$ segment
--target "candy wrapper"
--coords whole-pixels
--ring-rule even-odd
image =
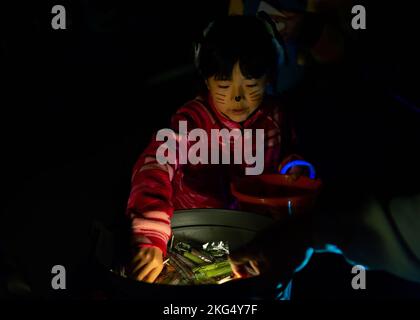
[[[168,251],[163,270],[155,281],[156,284],[177,285],[191,285],[214,284],[220,284],[231,280],[234,278],[232,270],[228,261],[229,249],[229,244],[225,241],[217,241],[205,243],[199,243],[192,241],[178,241],[172,237],[168,247]],[[126,270],[123,266],[121,269],[112,271],[125,278],[129,277]]]
[[[212,242],[201,244],[191,241],[176,241],[176,239],[172,239],[168,251],[168,260],[162,272],[154,283],[161,284],[182,285],[217,284],[223,283],[233,279],[233,274],[230,265],[228,261],[229,247],[227,242],[223,241]]]
[[[228,243],[223,241],[218,241],[220,242],[211,242],[203,244],[202,249],[206,252],[215,257],[227,257],[229,253],[229,248]]]

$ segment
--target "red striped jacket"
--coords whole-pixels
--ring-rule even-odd
[[[157,141],[155,134],[149,145],[136,162],[132,174],[132,186],[128,201],[127,212],[132,223],[132,233],[134,245],[141,247],[154,246],[159,247],[165,255],[168,241],[171,236],[170,220],[174,210],[180,209],[203,208],[236,208],[235,201],[230,192],[230,181],[236,176],[244,175],[247,164],[215,164],[181,164],[177,153],[176,162],[172,164],[160,164],[156,158],[157,149],[165,142]],[[214,106],[211,96],[209,95],[203,98],[199,97],[187,103],[177,111],[171,120],[171,129],[175,132],[178,142],[183,138],[178,134],[180,121],[186,121],[189,133],[192,129],[203,128],[210,138],[212,129],[264,129],[264,172],[275,172],[279,165],[297,157],[291,154],[295,141],[295,135],[289,120],[285,115],[284,109],[274,98],[267,96],[253,115],[241,124],[232,121],[223,116]],[[255,156],[255,139],[252,140],[253,154]],[[195,143],[187,140],[188,148]],[[174,152],[179,152],[179,142]]]

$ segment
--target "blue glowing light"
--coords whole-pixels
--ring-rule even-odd
[[[292,203],[290,199],[288,202],[288,212],[289,216],[292,216],[293,213],[292,208]]]
[[[314,249],[312,248],[308,248],[310,249],[307,249],[304,260],[301,264],[301,265],[296,268],[295,271],[296,272],[300,272],[303,268],[307,267],[306,266],[309,262],[314,252]]]
[[[336,245],[328,244],[327,244],[325,248],[325,252],[332,253],[340,255],[344,254],[343,253]]]
[[[314,166],[308,162],[303,160],[295,160],[290,162],[289,162],[281,169],[279,173],[282,174],[286,174],[290,168],[291,168],[295,166],[303,166],[308,167],[310,171],[309,174],[309,178],[314,180],[316,175]]]

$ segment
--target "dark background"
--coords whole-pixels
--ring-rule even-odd
[[[54,30],[50,27],[52,6],[59,3],[19,1],[19,4],[1,3],[0,74],[2,81],[0,92],[1,184],[1,220],[2,286],[7,275],[16,271],[23,275],[34,290],[50,296],[51,265],[64,264],[70,272],[69,283],[79,283],[93,250],[92,221],[97,220],[112,229],[124,211],[129,191],[131,168],[153,132],[166,126],[171,114],[185,102],[194,97],[197,87],[197,79],[192,67],[193,52],[192,43],[211,20],[227,12],[227,1],[181,1],[124,3],[115,1],[61,1],[67,11],[68,30]],[[389,191],[401,193],[413,190],[418,184],[419,111],[418,106],[418,52],[416,46],[418,29],[415,11],[403,3],[377,4],[366,2],[367,28],[351,35],[347,41],[345,61],[337,65],[319,65],[308,68],[304,81],[286,95],[296,119],[301,153],[317,166],[319,175],[327,183],[340,183],[377,192]],[[347,298],[406,297],[420,291],[415,286],[381,273],[368,273],[368,290],[363,292],[351,290],[351,268],[338,256],[317,257],[297,278],[294,287],[296,299],[327,298]]]

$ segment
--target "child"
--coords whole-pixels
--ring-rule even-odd
[[[171,129],[179,133],[180,121],[185,121],[189,130],[197,128],[204,129],[210,137],[212,129],[241,129],[264,129],[264,172],[275,172],[280,164],[291,160],[290,149],[293,144],[294,137],[283,110],[274,98],[265,95],[266,86],[276,77],[275,73],[277,60],[276,46],[266,24],[256,17],[230,16],[214,22],[207,30],[196,56],[196,65],[206,84],[206,92],[181,107],[172,118]],[[132,276],[138,280],[153,282],[162,270],[167,243],[171,236],[170,220],[174,210],[197,208],[235,208],[235,203],[230,193],[230,183],[234,177],[244,175],[246,164],[181,164],[178,157],[175,164],[160,164],[156,157],[159,147],[165,142],[157,141],[156,135],[134,166],[132,178],[132,187],[128,202],[127,212],[132,222],[132,234],[136,251],[130,270]],[[177,134],[178,141],[182,139],[181,135]]]

